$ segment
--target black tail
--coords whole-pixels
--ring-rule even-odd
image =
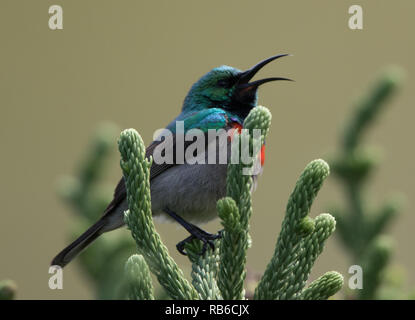
[[[82,251],[86,247],[91,243],[99,236],[103,233],[103,227],[105,226],[105,222],[104,218],[102,218],[98,221],[88,229],[78,238],[68,246],[64,249],[52,260],[51,265],[57,265],[63,268],[66,265]]]

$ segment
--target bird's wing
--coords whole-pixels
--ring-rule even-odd
[[[112,200],[104,211],[104,215],[111,213],[117,206],[123,202],[126,197],[126,189],[125,184],[124,177],[122,177],[115,188],[114,195]],[[176,164],[174,162],[170,164],[166,163],[158,164],[153,161],[150,170],[150,180],[152,179]],[[146,158],[150,158],[153,154],[155,147],[163,141],[153,141],[146,149]],[[173,147],[172,149],[175,156],[175,140],[173,135]]]
[[[218,129],[222,128],[226,130],[235,126],[234,125],[236,120],[228,118],[227,114],[222,110],[211,108],[195,113],[184,120],[184,131],[197,128],[205,132],[205,143],[208,143],[207,135],[208,129]],[[173,145],[171,149],[173,158],[173,163],[166,163],[158,164],[153,161],[150,170],[150,181],[157,176],[174,166],[179,164],[176,163],[176,135],[172,133],[172,141]],[[115,189],[113,199],[104,212],[104,216],[110,213],[126,198],[126,190],[124,178],[121,178]],[[155,148],[164,141],[154,140],[146,149],[146,157],[148,158],[153,155]],[[192,141],[184,141],[184,150],[194,142]],[[216,111],[220,110],[220,112]]]

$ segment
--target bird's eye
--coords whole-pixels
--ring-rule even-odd
[[[217,83],[217,86],[220,87],[225,88],[229,86],[229,85],[228,81],[227,81],[223,79],[221,81],[220,79]]]

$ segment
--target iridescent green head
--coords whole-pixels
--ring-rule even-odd
[[[284,80],[291,80],[279,77],[267,78],[251,82],[249,82],[261,68],[270,62],[281,57],[288,56],[285,54],[271,57],[262,61],[246,71],[242,71],[232,67],[227,66],[223,66],[213,69],[203,76],[193,85],[184,101],[183,108],[183,112],[202,110],[208,108],[220,108],[239,116],[243,119],[247,116],[250,110],[256,106],[257,102],[257,90],[260,85],[271,81]]]

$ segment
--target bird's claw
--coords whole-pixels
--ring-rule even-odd
[[[181,253],[183,255],[187,255],[185,251],[184,252],[185,245],[186,243],[190,243],[195,237],[192,235],[188,237],[176,244],[176,247],[180,254]]]
[[[176,247],[179,252],[183,255],[187,255],[185,251],[185,247],[186,243],[189,243],[195,239],[197,239],[203,242],[203,245],[202,250],[199,254],[200,256],[204,255],[207,250],[208,246],[210,246],[213,252],[214,248],[215,250],[214,240],[221,238],[222,234],[220,231],[218,234],[211,234],[200,229],[196,232],[185,239],[177,243]]]

